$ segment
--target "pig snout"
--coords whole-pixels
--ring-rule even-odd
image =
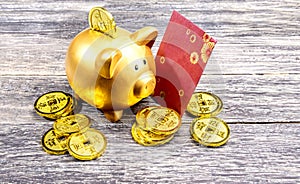
[[[144,98],[150,95],[151,95],[154,90],[156,83],[155,76],[152,74],[145,74],[138,78],[138,79],[134,87],[134,95],[139,98]]]

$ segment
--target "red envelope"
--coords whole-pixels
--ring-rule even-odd
[[[155,59],[156,65],[156,86],[153,97],[160,105],[176,110],[181,116],[183,115],[190,99],[198,83],[213,49],[216,43],[216,41],[193,23],[174,10],[164,35]]]

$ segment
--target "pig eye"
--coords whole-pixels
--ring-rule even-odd
[[[138,70],[138,65],[135,65],[135,70]]]
[[[146,65],[147,61],[146,63],[146,60],[143,60],[144,65]]]

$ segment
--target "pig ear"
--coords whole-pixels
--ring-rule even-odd
[[[116,67],[117,63],[122,56],[122,54],[120,50],[118,49],[108,48],[106,49],[105,49],[98,55],[96,59],[95,66],[96,70],[99,71],[99,75],[107,79],[111,79],[113,77]]]
[[[145,27],[143,28],[138,30],[130,35],[130,37],[136,44],[141,45],[139,46],[145,45],[151,48],[157,36],[158,32],[156,28],[152,27]]]

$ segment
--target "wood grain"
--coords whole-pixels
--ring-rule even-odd
[[[204,75],[201,79],[196,91],[208,91],[218,95],[222,100],[224,104],[224,108],[219,116],[225,119],[229,123],[270,123],[285,122],[300,123],[300,116],[299,112],[300,106],[300,92],[298,86],[300,86],[300,75],[252,75],[248,76],[242,75],[229,76],[211,75]],[[54,91],[59,90],[73,93],[65,76],[55,76],[51,77],[41,76],[19,76],[18,78],[5,76],[0,79],[0,109],[6,115],[2,118],[8,120],[12,117],[8,116],[17,110],[21,118],[32,111],[34,101],[41,95],[49,91]],[[150,103],[155,103],[149,98],[144,100],[132,110],[134,112]]]
[[[1,141],[1,167],[0,172],[1,182],[28,183],[62,183],[66,182],[85,183],[97,182],[102,183],[209,183],[285,183],[299,183],[299,156],[300,146],[299,137],[300,127],[296,124],[244,125],[238,124],[230,125],[231,131],[231,137],[228,143],[224,146],[216,149],[203,147],[196,144],[190,139],[189,128],[190,118],[186,118],[181,128],[170,143],[159,147],[144,147],[135,143],[131,138],[130,131],[132,119],[128,119],[121,124],[114,124],[106,122],[101,122],[102,118],[94,118],[97,122],[92,125],[104,133],[108,141],[107,149],[103,156],[96,160],[84,162],[77,161],[68,155],[57,156],[49,155],[43,151],[39,142],[44,132],[51,128],[52,122],[27,114],[25,121],[7,125],[0,130],[0,135],[5,136]],[[84,109],[83,113],[94,116],[95,112]]]
[[[300,37],[298,32],[300,28],[299,1],[250,1],[241,3],[233,1],[202,1],[190,0],[185,3],[177,1],[171,3],[155,1],[146,2],[134,1],[130,3],[121,1],[87,2],[74,1],[67,3],[60,1],[41,1],[37,2],[23,1],[18,3],[1,1],[0,32],[1,46],[0,57],[1,63],[0,71],[2,75],[23,75],[26,67],[28,75],[64,75],[64,65],[65,53],[70,42],[75,35],[88,26],[87,15],[92,6],[105,6],[114,16],[118,25],[132,31],[136,30],[144,26],[155,26],[160,32],[152,51],[156,53],[172,11],[177,10],[217,39],[218,43],[209,62],[213,66],[206,68],[205,74],[235,74],[294,73],[300,74]],[[219,70],[213,70],[216,66]]]
[[[300,81],[300,2],[296,0],[261,0],[235,1],[231,0],[215,1],[204,0],[170,1],[155,0],[145,1],[132,0],[128,1],[120,0],[90,1],[76,0],[66,1],[26,0],[8,1],[0,0],[0,137],[0,183],[215,183],[300,183],[300,93],[299,89]],[[137,144],[131,139],[130,128],[135,119],[134,113],[142,107],[154,103],[149,97],[126,111],[120,123],[116,124],[108,122],[98,110],[84,103],[81,112],[88,115],[95,121],[92,126],[102,131],[108,139],[107,149],[103,156],[96,160],[85,162],[77,161],[68,155],[56,156],[45,154],[40,144],[41,137],[54,123],[40,117],[33,111],[33,103],[39,95],[52,90],[60,90],[72,93],[66,78],[64,62],[68,46],[75,35],[88,26],[87,17],[89,10],[95,6],[103,6],[109,10],[115,18],[118,26],[134,31],[145,26],[155,26],[160,32],[152,50],[156,53],[172,11],[176,10],[202,28],[218,41],[196,91],[210,91],[220,96],[224,103],[224,110],[219,116],[230,124],[231,137],[225,146],[214,149],[198,145],[190,139],[189,126],[193,117],[187,114],[183,116],[183,124],[173,140],[169,143],[159,147],[144,147]]]

